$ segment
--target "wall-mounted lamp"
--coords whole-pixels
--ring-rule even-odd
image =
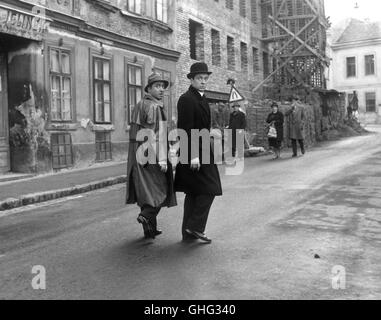
[[[134,61],[133,59],[134,63],[137,63],[138,59],[137,56],[134,56]]]
[[[100,51],[101,55],[104,55],[105,54],[105,50],[103,46],[103,43],[100,43],[101,48]]]
[[[58,44],[60,47],[63,46],[64,40],[63,42],[63,38],[59,38]]]

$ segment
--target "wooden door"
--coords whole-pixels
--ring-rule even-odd
[[[9,134],[8,125],[8,108],[7,85],[7,55],[0,52],[0,174],[10,171],[10,167],[9,144],[8,138]]]

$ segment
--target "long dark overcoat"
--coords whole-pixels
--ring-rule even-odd
[[[278,111],[277,113],[273,113],[273,112],[268,115],[266,122],[269,124],[274,123],[277,133],[277,138],[275,139],[276,141],[281,143],[283,141],[284,137],[284,116],[282,112]]]
[[[158,163],[154,164],[150,163],[145,165],[138,164],[137,155],[138,148],[142,146],[143,142],[137,141],[137,135],[140,129],[149,129],[155,132],[157,140],[153,143],[157,145],[157,151],[160,148],[165,148],[166,155],[168,155],[168,145],[159,144],[159,121],[166,121],[166,117],[163,109],[163,105],[156,100],[151,95],[146,95],[140,103],[133,109],[131,124],[129,150],[127,172],[127,187],[126,204],[137,204],[141,207],[148,205],[154,207],[172,207],[177,205],[176,197],[174,189],[173,176],[173,171],[171,163],[167,160],[168,169],[167,173],[163,173]],[[157,156],[152,162],[158,162],[160,160]],[[168,142],[168,133],[166,130],[165,135]]]
[[[210,148],[210,163],[203,163],[202,158],[202,142],[199,143],[199,156],[201,163],[201,167],[199,171],[195,171],[191,170],[190,165],[192,156],[191,152],[193,143],[195,149],[195,142],[191,138],[191,129],[201,130],[205,129],[210,132],[211,126],[211,112],[206,97],[201,95],[196,89],[191,86],[187,92],[181,96],[178,102],[178,129],[182,129],[187,133],[188,139],[188,159],[187,163],[180,163],[177,165],[175,179],[175,190],[178,192],[183,192],[187,194],[200,195],[207,195],[222,196],[222,189],[219,171],[217,166],[214,162],[214,158],[212,148]]]

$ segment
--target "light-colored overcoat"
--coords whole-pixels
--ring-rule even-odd
[[[296,103],[292,105],[295,106],[295,109],[292,109],[287,112],[286,111],[286,116],[290,116],[290,139],[299,140],[303,140],[304,138],[304,129],[303,131],[305,118],[304,108],[297,102]]]
[[[141,207],[148,205],[155,208],[162,207],[172,207],[177,205],[176,196],[174,190],[172,165],[167,158],[168,152],[168,132],[158,132],[162,129],[159,122],[165,122],[166,118],[163,105],[160,101],[154,99],[151,95],[147,94],[143,99],[134,109],[132,113],[129,149],[127,171],[127,187],[126,204],[132,204],[136,203]],[[149,147],[156,145],[156,159],[144,165],[137,159],[138,149],[145,143],[137,140],[138,132],[143,129],[153,130],[157,139],[152,143],[147,146]],[[160,161],[166,161],[168,168],[167,173],[163,173],[159,164]],[[166,143],[164,144],[164,139],[159,141],[159,134],[165,134]],[[160,154],[158,151],[164,148]],[[161,160],[159,156],[165,156]]]

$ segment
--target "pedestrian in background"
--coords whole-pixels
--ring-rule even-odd
[[[270,127],[274,127],[276,131],[276,135],[275,137],[273,136],[268,138],[270,148],[272,148],[275,154],[275,159],[279,159],[280,158],[281,148],[284,137],[284,117],[283,113],[279,111],[279,107],[277,103],[274,102],[271,107],[272,108],[272,112],[268,115],[266,122],[269,128]]]
[[[292,108],[286,112],[286,116],[290,116],[290,138],[292,141],[293,156],[294,158],[298,156],[298,151],[297,144],[299,143],[301,151],[303,155],[305,154],[304,135],[304,124],[305,118],[304,109],[300,103],[300,100],[298,96],[294,96],[290,99]]]
[[[172,207],[177,205],[173,182],[173,172],[171,164],[168,160],[168,133],[165,127],[160,127],[160,122],[166,121],[166,116],[164,110],[163,100],[165,90],[169,87],[169,82],[165,80],[159,75],[154,73],[148,79],[148,83],[145,89],[146,94],[143,99],[133,110],[131,124],[127,176],[127,195],[126,204],[133,204],[137,203],[141,210],[141,212],[138,217],[138,222],[142,225],[145,238],[154,238],[163,232],[157,229],[157,217],[162,207]],[[144,129],[153,131],[156,134],[155,141],[137,141],[137,136],[139,131]],[[144,146],[148,146],[144,153],[155,155],[156,159],[150,159],[149,163],[141,164],[138,158],[139,152]],[[166,142],[159,139],[160,135],[164,136],[167,140]]]
[[[237,134],[242,135],[246,134],[245,133],[246,127],[247,126],[246,119],[246,115],[240,109],[240,105],[236,103],[233,106],[233,110],[231,114],[230,113],[229,128],[231,130],[232,148],[232,156],[235,157],[237,156]],[[238,150],[238,156],[239,158],[243,158],[244,154],[243,155],[244,150]]]
[[[179,163],[176,168],[175,185],[175,190],[186,194],[184,205],[184,214],[182,228],[183,241],[192,241],[198,239],[207,243],[211,243],[211,239],[206,236],[205,231],[210,210],[216,196],[222,196],[222,189],[219,172],[217,166],[214,161],[214,157],[211,147],[206,152],[210,152],[210,163],[203,163],[203,150],[201,140],[197,148],[197,142],[192,139],[192,130],[206,130],[210,132],[211,126],[211,113],[209,105],[205,95],[206,86],[208,82],[211,72],[208,71],[208,66],[204,63],[196,63],[191,66],[191,70],[187,77],[191,80],[191,85],[188,91],[179,98],[178,105],[178,129],[184,130],[188,136],[188,146],[189,150],[187,163]]]

